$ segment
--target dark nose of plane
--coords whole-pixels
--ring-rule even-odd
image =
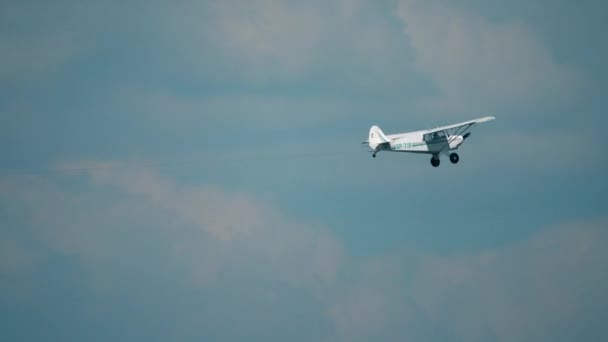
[[[463,135],[463,140],[465,140],[470,136],[471,132],[467,132],[467,133]]]

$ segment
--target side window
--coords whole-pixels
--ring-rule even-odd
[[[445,139],[446,137],[445,133],[444,131],[440,131],[438,132],[428,133],[424,135],[423,136],[423,141],[426,142],[430,142]]]

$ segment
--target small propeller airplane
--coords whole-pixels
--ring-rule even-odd
[[[467,132],[473,125],[488,122],[496,118],[492,116],[485,117],[433,129],[416,131],[389,135],[385,135],[379,127],[374,125],[370,128],[369,135],[369,139],[363,143],[368,144],[372,150],[374,159],[379,151],[402,152],[433,154],[430,161],[433,167],[438,167],[440,164],[440,155],[444,154],[449,155],[450,161],[454,164],[459,163],[459,155],[455,152],[450,152],[457,150],[470,135],[471,133]]]

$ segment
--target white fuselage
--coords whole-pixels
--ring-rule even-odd
[[[389,144],[387,144],[378,146],[380,150],[399,152],[424,153],[436,155],[442,153],[446,153],[451,150],[455,150],[462,144],[464,140],[463,136],[443,135],[439,132],[439,136],[434,137],[430,137],[427,131],[417,131],[413,132],[390,135],[386,136],[391,139]]]

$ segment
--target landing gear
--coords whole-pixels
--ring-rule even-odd
[[[451,162],[454,164],[458,163],[459,161],[459,155],[456,153],[451,153],[449,157]]]
[[[376,155],[377,151],[373,153],[372,156],[374,158],[376,158]]]
[[[434,167],[438,167],[440,164],[440,159],[437,157],[433,156],[431,159],[431,165]]]

